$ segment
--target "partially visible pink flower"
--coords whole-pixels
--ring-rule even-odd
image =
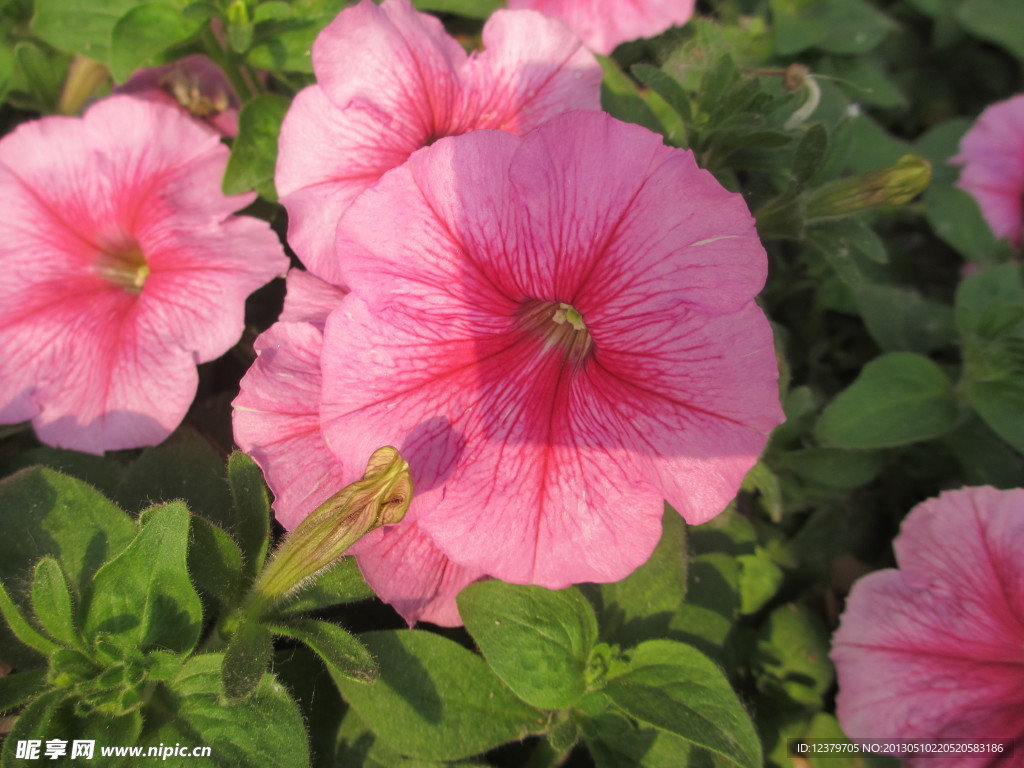
[[[414,11],[408,0],[386,0],[379,6],[367,0],[341,13],[316,39],[312,56],[318,84],[299,92],[283,123],[275,183],[289,214],[289,242],[309,269],[321,278],[342,286],[340,271],[334,252],[334,233],[340,217],[353,200],[388,170],[402,164],[414,151],[439,139],[481,128],[495,128],[521,135],[555,115],[571,109],[599,109],[600,67],[565,25],[532,12],[497,11],[483,29],[484,52],[469,56],[434,17]]]
[[[206,56],[197,54],[188,56],[167,65],[140,70],[121,86],[115,89],[115,93],[120,93],[175,106],[208,125],[223,136],[234,137],[238,131],[239,98],[222,70]]]
[[[256,340],[257,359],[241,382],[241,392],[234,402],[234,430],[237,443],[259,463],[275,496],[274,507],[277,519],[288,529],[293,529],[302,519],[348,481],[343,465],[327,446],[320,429],[321,356],[323,327],[327,317],[339,304],[345,292],[304,272],[293,269],[288,276],[288,293],[280,321]],[[353,551],[366,579],[382,599],[392,604],[410,625],[422,620],[451,627],[461,624],[454,599],[460,590],[482,575],[456,566],[413,524],[378,529],[356,544]]]
[[[983,215],[996,237],[1006,238],[1016,247],[1024,246],[1024,94],[990,106],[980,116],[975,124],[964,136],[960,145],[960,153],[949,162],[964,165],[958,185],[971,194],[977,201]]]
[[[51,117],[24,124],[0,142],[0,196],[5,214],[0,220],[0,424],[31,419],[41,440],[52,445],[93,452],[156,444],[181,422],[196,392],[198,363],[214,359],[229,349],[242,334],[245,297],[288,267],[280,242],[264,221],[230,215],[253,199],[252,195],[225,197],[219,188],[229,152],[216,135],[170,106],[117,95],[93,105],[82,118]]]
[[[564,22],[578,35],[591,50],[606,55],[611,53],[620,43],[635,39],[656,36],[672,26],[685,24],[692,16],[696,0],[508,0],[508,9],[531,9]]]
[[[1017,739],[1017,750],[1024,739],[1024,557],[1024,489],[1002,491],[985,487],[949,491],[914,508],[905,520],[894,546],[899,567],[870,574],[854,585],[831,652],[839,677],[838,716],[844,731],[853,739],[928,738]],[[965,756],[908,760],[908,765],[971,767],[1021,764],[1020,756],[1001,762],[991,757]]]

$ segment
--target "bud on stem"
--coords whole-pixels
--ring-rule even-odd
[[[412,498],[412,483],[407,463],[393,447],[383,447],[372,453],[362,479],[347,486],[323,503],[287,535],[255,582],[249,597],[248,615],[258,615],[331,565],[361,537],[380,526],[401,522]]]
[[[908,153],[889,167],[859,174],[832,182],[811,193],[805,201],[804,214],[806,220],[840,216],[879,206],[897,206],[907,203],[927,188],[931,180],[931,165],[926,159]]]

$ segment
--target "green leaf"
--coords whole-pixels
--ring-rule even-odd
[[[515,586],[494,579],[469,585],[459,594],[457,600],[461,617],[493,671],[513,692],[529,704],[542,709],[560,709],[575,703],[586,690],[584,672],[598,633],[597,619],[589,603],[575,587],[554,592],[538,586]]]
[[[45,466],[89,484],[108,497],[114,497],[123,478],[125,469],[123,465],[110,458],[68,450],[57,449],[48,447],[38,447],[19,452],[15,455],[0,461],[0,473],[9,474],[21,469],[33,466]]]
[[[247,581],[251,581],[264,564],[269,546],[271,510],[269,498],[262,471],[250,457],[236,450],[229,458],[227,468],[228,479],[237,525],[235,534],[242,553],[244,572]]]
[[[241,702],[225,703],[221,696],[221,676],[222,654],[206,653],[191,658],[185,665],[180,675],[159,691],[160,704],[175,716],[166,725],[144,734],[142,744],[149,745],[182,743],[209,746],[217,765],[241,768],[309,768],[310,758],[305,726],[300,710],[280,683],[270,674],[264,675],[252,696]]]
[[[55,111],[60,95],[61,89],[67,68],[61,64],[60,60],[31,41],[23,41],[14,46],[13,55],[19,69],[23,75],[26,83],[39,108],[47,112]]]
[[[4,101],[10,88],[15,71],[15,61],[12,50],[5,44],[0,44],[0,104]]]
[[[489,669],[483,659],[441,635],[416,630],[369,632],[361,637],[380,664],[380,678],[372,685],[341,679],[336,680],[346,701],[377,735],[400,753],[424,759],[456,760],[485,751],[500,744],[543,730],[547,719],[513,695]]]
[[[36,698],[15,720],[10,732],[6,734],[3,744],[3,751],[0,757],[0,768],[24,768],[26,761],[17,757],[16,746],[19,742],[29,740],[42,740],[53,738],[53,734],[60,732],[53,724],[57,718],[65,695],[64,691],[49,691]],[[40,748],[40,758],[44,751]]]
[[[976,36],[1004,47],[1019,59],[1024,60],[1024,5],[1014,0],[965,0],[955,9],[955,17],[963,27]]]
[[[815,428],[815,436],[823,446],[853,449],[868,449],[892,447],[939,437],[951,429],[956,422],[958,410],[956,397],[948,377],[934,362],[920,355],[903,352],[893,352],[881,356],[868,363],[856,380],[826,407]]]
[[[791,172],[796,184],[801,185],[808,183],[820,167],[829,149],[829,138],[827,129],[821,123],[815,123],[808,127],[797,148]]]
[[[625,672],[609,680],[604,692],[628,714],[641,722],[676,735],[687,741],[728,759],[736,765],[758,768],[762,765],[760,743],[752,722],[723,673],[712,661],[692,647],[668,640],[651,640],[640,644],[631,652],[628,666]]]
[[[161,648],[186,653],[193,649],[198,639],[202,618],[200,599],[189,579],[186,563],[190,522],[189,510],[180,502],[173,502],[149,511],[137,536],[123,552],[98,570],[85,606],[84,635],[91,641],[100,633],[122,647],[143,650]]]
[[[503,0],[414,0],[413,5],[417,10],[455,14],[469,18],[486,19],[496,10],[504,6]]]
[[[118,20],[138,4],[138,0],[36,0],[32,28],[38,36],[55,47],[68,52],[74,52],[104,62],[108,62],[110,42],[113,30]]]
[[[36,563],[47,555],[57,558],[70,580],[73,590],[79,593],[92,581],[93,575],[102,563],[122,550],[135,535],[135,527],[127,515],[89,485],[46,468],[30,468],[0,481],[0,518],[5,534],[0,540],[0,579],[9,585],[30,584],[30,575]],[[0,658],[16,666],[28,666],[32,659],[0,624]],[[25,610],[31,604],[26,590],[10,595]]]
[[[978,418],[973,416],[964,421],[942,440],[946,448],[955,455],[962,467],[965,484],[973,486],[989,485],[1002,489],[1024,487],[1024,464],[1017,453]]]
[[[1024,453],[1024,381],[1021,377],[1021,366],[1006,371],[1004,376],[996,379],[975,377],[972,371],[972,356],[968,356],[967,374],[965,391],[967,398],[971,405],[988,425],[1002,438],[1019,452]],[[1018,348],[1016,354],[1020,361],[1024,361],[1024,349]]]
[[[242,556],[237,544],[220,528],[200,517],[192,517],[191,541],[188,553],[188,569],[196,587],[214,598],[226,609],[234,606],[239,596],[242,570]]]
[[[43,693],[47,687],[46,680],[47,670],[42,668],[35,668],[7,674],[0,678],[0,712],[10,711]]]
[[[69,646],[77,646],[81,644],[74,613],[73,598],[61,567],[54,557],[45,557],[36,565],[32,588],[32,602],[35,614],[39,622],[51,637]]]
[[[22,613],[11,597],[4,584],[0,580],[0,614],[10,629],[21,642],[44,655],[49,655],[61,647],[37,630]]]
[[[603,109],[622,121],[639,124],[661,134],[663,129],[654,113],[641,95],[635,84],[619,67],[614,59],[596,54],[595,55],[602,67],[604,77],[601,87],[601,102]]]
[[[378,678],[378,665],[365,646],[354,636],[338,625],[314,619],[296,619],[285,623],[275,623],[270,627],[274,633],[300,641],[305,644],[319,656],[333,676],[361,682],[372,682]]]
[[[304,585],[282,605],[275,608],[284,615],[291,615],[318,610],[336,605],[356,602],[374,597],[376,593],[366,584],[354,557],[344,557],[333,566],[316,576],[312,584]]]
[[[784,576],[780,568],[763,552],[758,552],[752,555],[741,555],[737,558],[739,567],[740,605],[740,612],[745,615],[756,613],[777,593],[783,582]]]
[[[963,280],[958,286],[955,301],[955,315],[956,325],[965,340],[974,335],[992,339],[1008,332],[1024,333],[1024,317],[1020,314],[1024,306],[1024,277],[1019,264],[1007,264],[985,269]]]
[[[999,247],[990,228],[983,218],[977,203],[971,195],[947,182],[934,182],[924,194],[925,215],[935,234],[966,258],[978,262],[992,261]]]
[[[943,348],[954,341],[953,313],[948,305],[923,298],[916,290],[866,282],[854,287],[854,296],[860,313],[871,335],[884,351],[910,351],[924,353]]]
[[[679,81],[661,69],[645,64],[635,64],[630,71],[643,83],[660,96],[682,118],[687,121],[692,119],[692,112],[689,98]]]
[[[218,525],[230,534],[236,529],[232,501],[225,477],[225,466],[222,458],[204,438],[188,428],[181,428],[161,445],[146,449],[130,468],[118,493],[117,500],[128,512],[138,512],[155,504],[180,499],[184,500],[193,514],[198,515]]]
[[[630,646],[642,640],[663,635],[671,618],[681,607],[686,596],[687,576],[687,528],[682,516],[666,504],[662,524],[662,536],[651,557],[631,574],[619,582],[600,585],[604,608],[602,612],[603,636],[614,642]]]
[[[137,68],[152,61],[157,54],[192,37],[201,28],[201,20],[186,18],[175,5],[162,2],[151,2],[137,5],[117,21],[113,28],[111,36],[110,63],[111,72],[118,83],[127,80]]]
[[[731,638],[739,612],[740,605],[738,565],[736,555],[716,552],[698,555],[690,560],[686,602],[670,622],[672,636],[696,647],[729,668],[735,665],[731,644]]]
[[[253,694],[267,671],[273,650],[271,629],[257,620],[243,619],[235,628],[227,647],[222,670],[224,692],[230,701],[244,700]]]
[[[678,768],[683,765],[689,768],[710,768],[716,764],[710,753],[670,733],[647,727],[638,726],[620,715],[608,713],[592,718],[582,719],[581,728],[587,746],[598,768]]]
[[[799,704],[818,707],[834,680],[834,669],[828,657],[829,645],[829,634],[827,629],[809,608],[796,604],[788,604],[775,609],[768,618],[761,630],[754,659],[754,668],[760,690],[783,696]]]
[[[864,0],[771,0],[770,5],[776,28],[776,53],[785,56],[813,47],[832,53],[849,54],[865,53],[876,47],[897,26],[891,19]]]
[[[885,453],[878,451],[851,451],[828,448],[807,448],[784,453],[778,458],[782,466],[804,479],[838,489],[851,490],[863,486],[870,482],[878,475],[885,463]]]
[[[223,194],[230,195],[241,194],[273,179],[277,155],[277,145],[282,121],[290,103],[286,98],[271,94],[266,94],[252,99],[242,109],[239,115],[239,133],[235,140],[222,184]]]
[[[260,5],[253,16],[256,22],[252,45],[247,55],[247,62],[255,67],[275,71],[285,71],[312,74],[311,51],[314,40],[321,30],[333,20],[339,11],[348,5],[348,0],[293,0],[289,5],[290,14],[284,18],[282,9],[276,8],[265,16],[260,13]]]

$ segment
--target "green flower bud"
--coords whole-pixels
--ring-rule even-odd
[[[408,464],[393,447],[386,447],[376,450],[370,458],[362,479],[347,486],[332,496],[309,515],[284,539],[254,585],[251,597],[256,614],[280,600],[333,564],[361,537],[383,525],[398,523],[403,519],[410,503],[413,490]]]
[[[804,214],[806,220],[840,216],[879,206],[897,206],[907,203],[927,188],[931,180],[931,164],[920,156],[908,154],[900,158],[895,164],[883,169],[859,174],[832,182],[810,193],[805,201]]]

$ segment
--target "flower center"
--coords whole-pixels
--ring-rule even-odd
[[[116,248],[109,248],[99,254],[95,264],[95,272],[102,278],[122,287],[127,292],[137,294],[141,292],[150,271],[144,255],[138,245],[132,245]]]
[[[520,316],[520,327],[540,336],[545,350],[557,349],[562,351],[565,361],[574,367],[582,367],[592,354],[593,341],[581,313],[570,304],[564,302],[534,301],[524,303]]]

